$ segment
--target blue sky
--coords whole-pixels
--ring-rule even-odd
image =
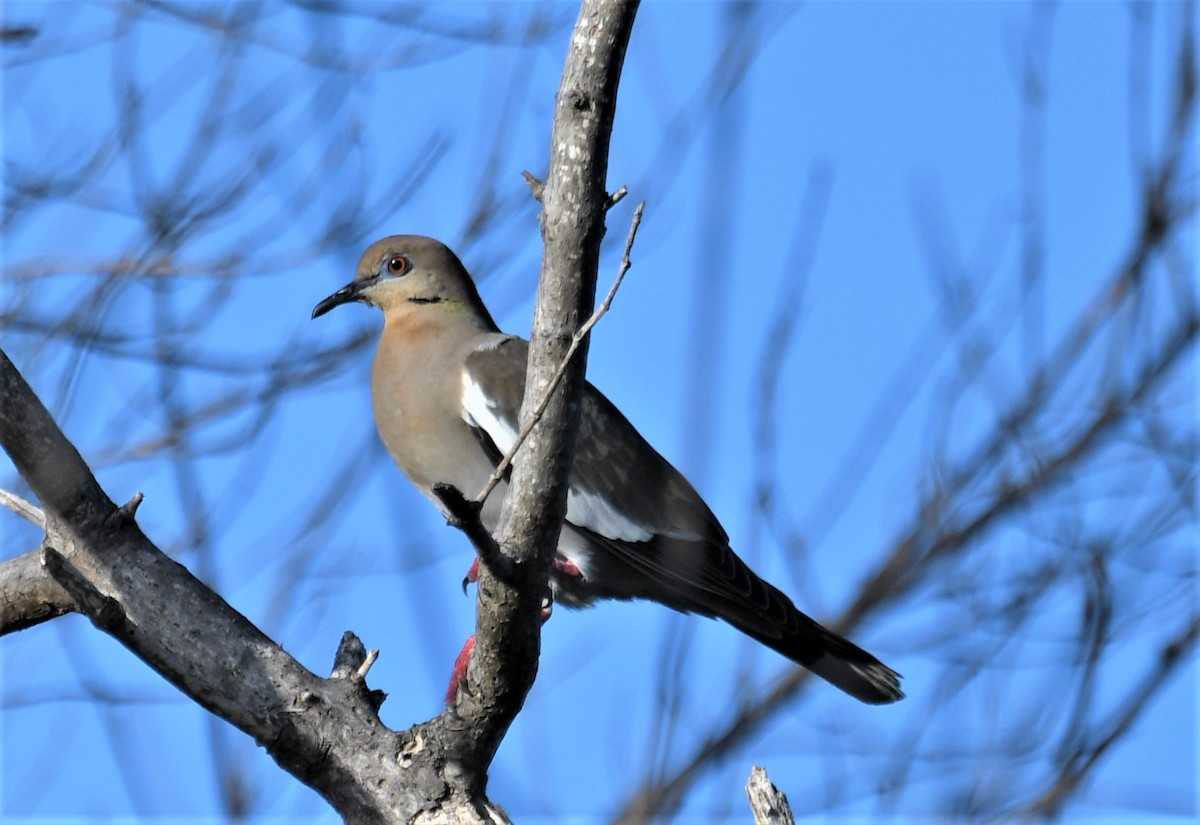
[[[640,11],[622,81],[608,180],[631,193],[611,214],[599,289],[612,280],[634,203],[647,201],[628,279],[593,336],[588,375],[703,492],[744,557],[818,619],[836,616],[907,525],[942,464],[965,456],[1118,266],[1134,238],[1140,170],[1162,143],[1173,44],[1185,22],[1182,4],[853,2],[766,3],[741,20],[725,4],[649,3]],[[94,320],[135,350],[163,332],[200,358],[230,366],[328,346],[380,325],[378,314],[356,306],[310,323],[311,306],[350,279],[361,247],[387,233],[433,234],[458,248],[503,329],[524,333],[529,327],[540,247],[536,210],[518,173],[543,171],[571,6],[444,4],[414,13],[419,36],[356,19],[317,22],[279,6],[254,26],[232,82],[243,119],[224,127],[222,150],[196,164],[188,153],[216,87],[218,39],[173,15],[144,9],[126,33],[108,5],[8,3],[4,19],[42,27],[39,40],[3,52],[5,166],[73,170],[113,128],[113,101],[128,76],[144,79],[147,167],[119,160],[74,204],[54,205],[8,227],[5,265],[76,258],[44,281],[9,277],[3,305],[42,319],[95,282],[91,264],[140,249],[146,195],[177,179],[198,198],[218,190],[255,155],[237,153],[237,130],[257,128],[289,152],[243,203],[182,242],[174,265],[199,269],[236,250],[241,280],[179,277],[165,299],[149,277],[122,284]],[[344,629],[383,651],[370,682],[390,694],[382,717],[398,729],[434,715],[474,610],[458,589],[472,552],[388,462],[370,427],[369,348],[346,355],[321,382],[285,396],[264,422],[247,413],[216,419],[195,437],[211,451],[187,478],[131,449],[163,426],[147,409],[163,390],[144,359],[85,352],[16,324],[2,342],[117,500],[144,491],[143,528],[314,671],[325,673]],[[951,811],[957,797],[1031,793],[1048,752],[1034,748],[1028,762],[993,760],[990,748],[1020,730],[1042,742],[1060,735],[1069,687],[1062,668],[1082,606],[1066,591],[972,672],[973,611],[1005,596],[985,584],[1144,512],[1147,505],[1119,484],[1121,473],[1146,469],[1116,450],[1044,502],[994,529],[963,562],[854,630],[854,639],[905,675],[909,701],[885,709],[862,706],[817,683],[689,794],[685,816],[745,820],[742,786],[752,764],[763,764],[801,811],[858,819],[885,812],[909,819]],[[84,621],[68,617],[0,643],[0,813],[6,820],[218,817],[214,758],[239,767],[264,818],[333,820],[330,810],[236,732],[226,731]],[[522,821],[602,820],[654,761],[661,665],[688,643],[677,673],[684,710],[671,742],[683,750],[732,710],[738,681],[762,686],[788,666],[724,626],[643,604],[558,612],[546,627],[540,678],[491,771],[490,795]],[[1188,664],[1104,762],[1067,813],[1073,819],[1188,821],[1197,814],[1195,663]],[[1110,712],[1195,602],[1194,514],[1145,550],[1159,570],[1137,570],[1135,551],[1117,557],[1117,654],[1098,683],[1097,716]],[[763,351],[779,319],[794,321],[780,365],[772,467],[779,530],[753,517]],[[975,297],[998,354],[981,385],[953,396],[962,341],[938,310],[951,286]],[[254,385],[231,368],[171,373],[169,393],[191,405]],[[1032,190],[1044,231],[1041,279],[1028,303],[1019,298]],[[542,11],[552,26],[535,45],[480,45],[455,28],[492,20],[510,42]],[[1160,404],[1194,430],[1194,359],[1171,381]],[[353,57],[353,70],[315,82],[299,60],[323,43]],[[187,485],[197,487],[216,540],[200,551],[183,530]],[[1021,72],[1029,61],[1044,71],[1044,115],[1031,121],[1022,105]],[[712,91],[738,67],[730,42],[746,44],[747,78],[724,103]],[[500,213],[481,237],[467,232],[473,209],[492,190]],[[35,546],[36,532],[2,515],[6,554]],[[352,493],[334,504],[321,500],[328,478],[345,468]],[[340,209],[361,219],[326,238],[321,230]],[[1171,302],[1157,292],[1143,312],[1166,320]],[[1082,388],[1107,361],[1098,354],[1074,379]],[[887,785],[911,752],[904,791]],[[1075,413],[1069,392],[1054,407],[1065,422]],[[4,487],[20,489],[8,464],[0,465]],[[1190,274],[1195,232],[1180,253]],[[230,452],[213,445],[254,432]],[[310,531],[305,515],[335,514]]]

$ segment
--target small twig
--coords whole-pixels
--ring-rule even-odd
[[[1161,649],[1157,658],[1145,671],[1139,683],[1126,695],[1125,700],[1106,724],[1107,730],[1096,730],[1094,744],[1062,765],[1054,785],[1034,800],[1015,812],[1022,821],[1044,821],[1060,813],[1066,800],[1087,778],[1089,773],[1107,752],[1132,728],[1178,667],[1189,662],[1189,654],[1200,638],[1200,615],[1194,615],[1191,621],[1179,635]]]
[[[361,683],[365,682],[366,675],[379,656],[379,649],[372,649],[367,654],[364,660],[352,676],[352,680]]]
[[[605,299],[575,334],[565,355],[530,418],[519,433],[516,439],[473,502],[478,508],[484,502],[508,470],[516,453],[540,420],[554,391],[560,382],[567,368],[582,342],[600,319],[610,308],[615,295],[631,265],[631,251],[642,217],[645,205],[642,201],[635,210],[617,275]]]
[[[139,491],[126,503],[118,508],[113,514],[115,518],[130,522],[134,521],[136,513],[145,496]]]
[[[45,517],[43,511],[37,506],[21,497],[6,490],[0,488],[0,503],[15,513],[21,516],[41,528],[45,529]]]
[[[442,503],[448,515],[448,523],[464,532],[472,543],[481,561],[500,579],[511,584],[519,582],[515,563],[503,553],[491,534],[483,524],[480,518],[481,503],[467,500],[460,490],[451,485],[438,483],[433,485],[432,491]]]
[[[609,196],[605,205],[605,211],[609,210],[625,198],[628,193],[627,187],[623,185],[616,191]]]
[[[527,171],[522,171],[522,176],[531,190],[533,197],[539,202],[543,201],[544,182],[540,180]]]

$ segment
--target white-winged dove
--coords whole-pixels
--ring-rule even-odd
[[[648,599],[685,612],[719,618],[866,703],[890,703],[903,697],[897,673],[860,648],[801,613],[787,596],[757,576],[731,549],[724,528],[685,478],[649,445],[613,405],[589,384],[585,390],[567,509],[550,584],[554,598],[568,607],[588,606],[598,599]],[[479,492],[516,438],[529,343],[498,330],[463,265],[451,250],[436,240],[418,236],[392,236],[372,244],[361,257],[354,280],[315,306],[314,319],[343,303],[360,302],[381,308],[386,320],[372,370],[373,407],[379,436],[400,468],[425,495],[442,507],[432,488],[437,482],[452,485],[469,499]],[[480,519],[494,532],[507,485],[501,481],[483,505]]]

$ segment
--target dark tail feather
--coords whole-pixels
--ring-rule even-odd
[[[792,606],[793,613],[786,624],[790,626],[780,635],[772,636],[736,621],[729,621],[738,629],[806,668],[848,694],[868,704],[886,704],[895,702],[905,697],[900,685],[900,674],[848,640],[822,626]]]
[[[857,699],[870,704],[889,704],[904,698],[899,674],[853,643],[821,625],[799,610],[787,596],[751,571],[732,551],[727,551],[719,576],[699,577],[703,585],[691,594],[702,612],[721,618],[739,630],[806,668]]]
[[[750,598],[710,600],[705,604],[694,603],[684,608],[719,618],[751,637],[811,671],[853,697],[870,704],[889,704],[904,698],[898,673],[850,641],[824,627],[797,609],[788,597],[764,581],[755,577],[755,587]]]
[[[906,696],[900,686],[900,674],[846,639],[813,622],[815,632],[803,645],[807,650],[818,649],[819,653],[813,661],[801,662],[813,672],[840,689],[864,702],[871,704],[885,704],[898,701]],[[782,650],[790,658],[797,658]]]
[[[623,542],[581,530],[581,534],[596,542],[600,551],[591,558],[592,577],[587,590],[576,595],[576,604],[587,604],[596,598],[647,598],[681,611],[716,617],[806,668],[857,699],[870,704],[888,704],[904,698],[899,674],[859,647],[800,612],[786,595],[755,574],[728,546],[721,534],[706,542],[657,536],[647,543]]]
[[[735,556],[733,575],[724,580],[738,584],[739,597],[709,600],[710,612],[746,634],[806,668],[848,694],[868,704],[889,704],[904,698],[898,673],[853,643],[823,626],[799,610],[787,596],[751,571]]]

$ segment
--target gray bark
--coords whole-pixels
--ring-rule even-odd
[[[756,825],[794,825],[795,819],[786,795],[771,782],[764,768],[756,766],[752,770],[746,785],[746,790]]]

